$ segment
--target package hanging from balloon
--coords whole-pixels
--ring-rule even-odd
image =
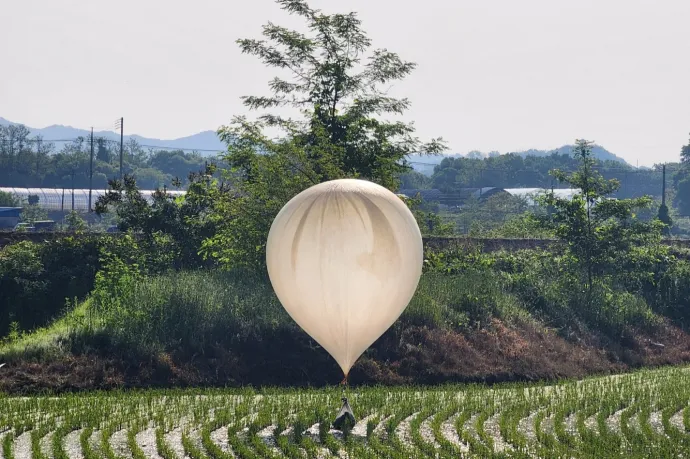
[[[351,429],[356,424],[356,420],[353,412],[350,406],[347,398],[343,397],[342,400],[343,404],[333,424],[334,429],[342,431],[347,423]]]
[[[413,215],[401,198],[382,186],[365,180],[341,179],[318,184],[298,194],[282,208],[272,223],[266,245],[268,274],[278,299],[297,324],[327,351],[337,361],[346,377],[358,357],[394,323],[406,307],[414,294],[422,272],[423,252],[421,233]]]

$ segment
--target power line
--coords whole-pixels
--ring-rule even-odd
[[[80,140],[87,141],[87,136],[82,138],[64,139],[25,139],[20,142],[15,139],[0,139],[0,142],[10,143],[8,142],[17,143],[21,143],[44,142],[71,142]]]
[[[531,169],[520,169],[518,170],[506,168],[486,167],[479,165],[473,165],[464,165],[457,171],[461,172],[464,170],[481,171],[517,173],[518,172],[527,172],[542,173],[542,171]],[[630,173],[657,173],[661,174],[661,170],[651,169],[637,169],[630,165],[630,168],[620,167],[616,167],[601,165],[592,166],[593,169],[612,170]],[[439,166],[441,163],[428,163],[411,161],[407,161],[407,164],[433,166]]]
[[[139,146],[150,148],[166,149],[173,150],[187,151],[210,152],[215,152],[219,153],[223,151],[224,150],[203,149],[193,148],[189,148],[169,147],[163,146],[149,145],[143,144]]]
[[[218,153],[225,151],[221,149],[211,149],[180,147],[146,144],[139,144],[140,147],[165,150]],[[620,167],[601,165],[596,165],[591,168],[597,169],[630,173],[657,173],[661,174],[661,170],[653,169],[642,169],[632,166],[624,167]],[[525,172],[542,173],[540,170],[528,169],[512,170],[504,168],[500,168],[484,167],[480,164],[465,164],[459,171],[466,169],[470,169],[474,171],[509,172]],[[36,138],[22,140],[22,143],[34,143],[67,142],[88,141],[88,137],[78,137],[69,139],[34,139]],[[406,161],[406,164],[438,167],[441,163],[430,163],[418,161]],[[102,136],[94,136],[95,139],[115,144],[120,144],[118,140],[106,138]],[[0,139],[1,142],[9,143],[11,139]],[[669,170],[673,171],[674,167],[669,167]],[[18,143],[17,140],[12,140],[13,143]],[[459,159],[467,159],[465,158],[456,158]]]
[[[157,145],[143,144],[139,144],[140,147],[155,148],[165,150],[193,151],[206,152],[222,152],[224,149],[211,149],[191,148]],[[44,143],[57,142],[74,142],[81,141],[85,142],[88,141],[88,137],[78,138],[66,139],[27,139],[22,141],[21,143],[35,143],[40,142]],[[119,144],[119,140],[105,138],[105,137],[94,136],[94,139],[112,143]],[[0,139],[0,142],[10,143],[10,139]],[[20,143],[15,140],[12,140],[13,143]]]

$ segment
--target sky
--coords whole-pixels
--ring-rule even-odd
[[[413,105],[403,118],[414,123],[421,140],[442,136],[454,154],[473,150],[501,152],[556,148],[580,138],[592,140],[633,164],[645,165],[678,160],[680,149],[690,138],[690,0],[387,0],[311,0],[310,5],[327,13],[356,11],[376,48],[386,48],[419,65],[412,75],[392,88],[391,94],[408,97]],[[59,124],[82,128],[111,129],[116,118],[125,117],[125,133],[165,139],[182,137],[229,123],[234,115],[251,115],[241,103],[240,96],[268,94],[267,83],[276,73],[253,57],[241,54],[235,42],[238,38],[260,38],[261,26],[268,21],[300,29],[303,23],[282,11],[272,0],[118,0],[24,0],[3,2],[0,32],[0,116],[36,128]]]

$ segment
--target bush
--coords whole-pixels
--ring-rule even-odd
[[[626,258],[627,262],[618,276],[610,276],[597,279],[591,289],[586,288],[577,261],[572,254],[537,250],[525,250],[511,253],[505,252],[483,253],[476,251],[465,252],[454,249],[438,253],[426,253],[426,271],[449,277],[462,273],[468,289],[474,292],[458,303],[458,310],[476,321],[485,321],[491,317],[506,317],[529,314],[546,323],[566,331],[586,326],[613,337],[619,337],[626,327],[652,327],[659,322],[650,305],[656,304],[645,298],[656,298],[656,290],[658,270],[672,261],[663,250],[641,249],[633,250]],[[430,298],[442,295],[442,289],[436,289],[430,294]]]
[[[0,207],[19,207],[21,203],[20,199],[16,195],[6,192],[0,191]]]
[[[21,330],[32,329],[44,325],[60,313],[65,308],[67,299],[83,298],[93,289],[95,272],[100,268],[98,255],[99,245],[99,238],[84,236],[77,238],[70,237],[46,242],[40,244],[27,241],[12,244],[0,249],[0,336],[7,334],[12,323]]]
[[[119,261],[119,268],[124,268],[143,275],[163,273],[180,265],[179,260],[184,256],[171,236],[160,232],[155,232],[143,238],[136,238],[130,234],[108,236],[83,234],[37,243],[25,241],[9,245],[0,250],[0,338],[6,335],[12,323],[22,331],[31,330],[44,325],[58,317],[66,307],[68,299],[73,305],[93,291],[98,273],[105,263],[115,267],[115,260]],[[130,293],[124,289],[111,295],[124,297]],[[103,271],[101,283],[118,277],[106,276]]]

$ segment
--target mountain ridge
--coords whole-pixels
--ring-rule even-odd
[[[122,139],[126,142],[132,138],[145,147],[156,147],[166,149],[178,149],[210,153],[223,151],[227,148],[218,138],[215,131],[209,130],[187,136],[171,139],[160,139],[134,134],[125,134]],[[89,130],[58,124],[54,124],[43,128],[35,128],[25,125],[32,135],[41,135],[45,140],[54,142],[58,148],[67,143],[79,137],[87,137],[91,134]],[[102,131],[94,131],[94,136],[116,141],[120,140],[119,132],[100,130]],[[23,123],[14,123],[0,116],[0,125],[20,125]]]
[[[219,140],[215,131],[207,130],[195,134],[173,139],[158,139],[135,134],[124,134],[124,142],[134,138],[143,148],[175,149],[198,152],[205,156],[209,156],[226,150],[226,146]],[[59,150],[65,144],[79,137],[87,138],[90,134],[89,130],[81,129],[58,124],[54,124],[43,128],[34,128],[27,126],[32,135],[40,135],[47,141],[52,141]],[[428,156],[420,154],[409,155],[408,159],[416,171],[429,174],[433,172],[433,168],[437,165],[446,157],[463,157],[484,158],[504,154],[496,151],[486,153],[475,150],[464,154],[458,153],[446,154],[439,156]],[[522,156],[547,156],[555,152],[562,154],[570,154],[572,150],[572,145],[566,145],[550,150],[531,149],[522,151],[510,152]],[[628,164],[624,159],[596,144],[593,148],[593,155],[600,160],[610,160]],[[95,131],[93,135],[120,142],[120,133],[112,131]],[[14,123],[0,116],[0,125],[19,125],[22,123]]]

